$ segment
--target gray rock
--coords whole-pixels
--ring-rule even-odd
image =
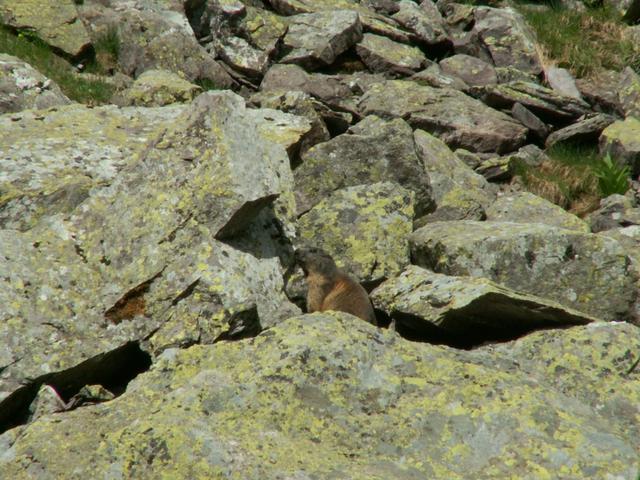
[[[158,107],[175,103],[184,103],[192,101],[198,94],[202,92],[202,88],[187,81],[175,73],[163,70],[147,70],[138,77],[131,87],[118,95],[121,98],[115,103],[125,106],[137,106]]]
[[[597,111],[610,114],[623,115],[623,111],[620,102],[618,92],[618,86],[621,80],[621,74],[615,71],[603,70],[586,79],[576,79],[576,85],[582,95],[592,106]]]
[[[551,301],[531,295],[520,293],[495,283],[485,278],[463,277],[454,277],[431,272],[415,265],[409,265],[401,274],[383,283],[372,292],[371,297],[375,307],[387,313],[396,323],[396,328],[400,331],[404,328],[416,333],[422,332],[426,335],[433,331],[451,334],[450,338],[478,343],[493,338],[505,338],[540,328],[585,324],[595,319]]]
[[[329,65],[333,63],[336,57],[358,42],[362,37],[362,27],[358,14],[349,10],[335,10],[323,12],[297,15],[291,19],[287,33],[283,40],[283,45],[287,52],[281,61],[285,63],[294,63],[309,68]]]
[[[592,232],[598,232],[636,225],[640,225],[640,211],[630,198],[622,195],[615,194],[602,199],[598,209],[591,213],[588,218]]]
[[[505,114],[489,108],[481,102],[453,89],[438,89],[418,85],[412,82],[397,80],[393,80],[373,85],[363,96],[358,104],[363,116],[372,114],[387,118],[394,117],[404,118],[414,128],[420,128],[439,137],[452,148],[464,148],[471,151],[486,152],[494,151],[505,152],[515,150],[525,143],[526,129]]]
[[[171,71],[181,75],[190,82],[208,82],[219,88],[229,88],[235,83],[221,65],[216,62],[196,40],[193,35],[176,26],[162,16],[151,12],[132,10],[127,10],[117,15],[118,29],[118,36],[120,44],[118,59],[118,64],[123,73],[134,77],[138,76],[148,69],[161,69]]]
[[[269,65],[269,57],[267,53],[251,46],[246,40],[231,35],[222,41],[217,49],[220,56],[223,61],[232,68],[251,78],[261,78],[266,71]]]
[[[591,117],[555,131],[548,136],[545,143],[546,149],[560,142],[596,143],[602,132],[606,128],[614,122],[615,118],[606,114],[598,114]]]
[[[599,149],[601,154],[609,154],[618,161],[629,165],[633,176],[640,174],[640,119],[633,117],[629,117],[623,121],[616,121],[603,130],[599,140]]]
[[[412,40],[426,46],[443,46],[450,43],[444,23],[444,20],[437,8],[431,0],[423,0],[419,5],[412,1],[408,0],[401,0],[396,3],[398,11],[392,14],[393,20],[412,33]]]
[[[263,51],[269,56],[273,55],[276,51],[281,38],[285,35],[288,27],[288,21],[286,17],[282,17],[266,9],[246,6],[246,14],[240,21],[240,28],[245,38],[250,39],[250,43]]]
[[[440,140],[421,130],[415,130],[414,135],[417,152],[429,175],[434,198],[436,203],[436,211],[428,216],[424,221],[471,219],[479,220],[485,218],[485,209],[490,205],[494,198],[485,179],[476,173],[461,160]]]
[[[112,182],[121,171],[135,159],[166,122],[172,123],[185,109],[180,106],[140,109],[109,106],[90,108],[78,104],[60,107],[50,111],[28,111],[0,116],[0,130],[6,133],[0,137],[0,192],[0,228],[27,230],[34,227],[42,219],[55,214],[69,214],[88,197],[90,190],[103,188]]]
[[[226,342],[164,352],[149,372],[137,377],[119,400],[37,420],[18,435],[8,431],[1,438],[0,469],[8,479],[67,478],[70,464],[77,476],[99,478],[155,478],[159,476],[198,478],[232,477],[241,469],[243,479],[378,478],[404,480],[431,478],[483,478],[489,470],[494,478],[551,476],[569,465],[576,478],[637,478],[637,422],[638,372],[626,374],[640,347],[638,329],[632,325],[599,323],[567,329],[541,331],[516,341],[467,351],[405,341],[393,332],[378,329],[345,313],[325,313],[294,317],[249,342]]]
[[[582,99],[581,95],[576,85],[575,80],[569,71],[563,68],[559,68],[551,66],[546,68],[544,72],[546,80],[550,87],[561,95],[578,99]]]
[[[383,36],[376,35],[365,33],[362,39],[356,46],[356,51],[366,66],[373,72],[386,72],[395,74],[408,75],[421,69],[428,62],[424,55],[418,48],[396,42]]]
[[[515,157],[509,155],[501,156],[493,157],[483,160],[475,170],[478,174],[482,175],[488,182],[506,182],[512,179],[515,169]]]
[[[414,207],[413,202],[414,194],[395,183],[385,182],[344,188],[329,195],[299,219],[298,225],[301,239],[305,242],[324,249],[334,258],[339,267],[345,269],[361,281],[368,282],[376,282],[397,274],[409,263],[409,249],[407,237],[413,230]]]
[[[484,99],[487,104],[495,108],[511,108],[517,102],[524,106],[546,123],[563,126],[576,120],[590,111],[588,104],[581,100],[561,95],[550,89],[533,83],[517,81],[506,84],[485,87]]]
[[[444,73],[438,64],[434,64],[421,71],[411,76],[409,79],[417,84],[437,88],[450,88],[464,92],[468,92],[471,88],[462,79],[455,76],[449,75]]]
[[[625,117],[633,116],[640,119],[640,76],[630,67],[626,67],[621,73],[620,78],[620,82],[618,86],[618,94],[622,111],[623,111]]]
[[[439,63],[443,73],[461,78],[467,84],[473,86],[479,86],[492,85],[497,83],[497,76],[493,66],[477,58],[462,54],[459,54],[443,59]]]
[[[15,29],[22,29],[34,32],[37,37],[53,47],[73,57],[80,55],[88,49],[91,41],[85,27],[79,18],[74,0],[0,0],[0,19],[3,25],[7,25]]]
[[[511,116],[527,127],[534,137],[539,141],[545,141],[549,134],[549,129],[547,125],[528,109],[520,103],[516,101],[511,108]]]
[[[296,190],[298,213],[303,213],[321,201],[326,195],[343,188],[357,185],[388,181],[392,181],[415,193],[415,207],[416,215],[421,215],[430,211],[434,207],[429,177],[424,166],[417,155],[412,131],[409,125],[401,119],[386,121],[374,116],[369,116],[351,128],[349,132],[313,147],[302,156],[302,164],[294,171]]]
[[[523,219],[530,223],[540,223],[565,229],[574,230],[585,233],[590,232],[588,224],[584,221],[560,207],[538,196],[528,192],[519,192],[510,194],[499,196],[495,202],[486,209],[486,221],[493,221],[517,222]]]
[[[40,109],[69,104],[71,102],[62,92],[57,84],[40,73],[27,63],[14,56],[4,54],[0,54],[0,114],[30,109]]]
[[[511,8],[494,8],[481,6],[474,9],[474,15],[475,23],[473,29],[477,34],[484,47],[488,50],[496,67],[512,66],[519,70],[536,75],[542,72],[542,63],[536,47],[535,35],[521,15]]]
[[[522,223],[457,221],[434,223],[415,231],[410,237],[410,245],[413,262],[419,265],[447,275],[465,275],[488,278],[510,288],[556,301],[563,305],[606,320],[624,320],[630,318],[630,311],[637,294],[635,273],[631,271],[630,262],[623,248],[616,241],[593,235],[541,224],[526,224]]]

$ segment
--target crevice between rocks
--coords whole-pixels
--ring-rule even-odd
[[[12,428],[27,423],[30,413],[29,408],[42,384],[51,386],[66,404],[85,385],[101,385],[116,396],[124,393],[130,381],[150,368],[152,363],[150,355],[141,348],[139,342],[131,341],[111,351],[93,357],[71,368],[58,372],[46,374],[30,380],[0,402],[0,434]]]

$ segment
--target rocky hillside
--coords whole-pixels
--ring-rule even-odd
[[[524,14],[551,12],[550,6],[495,3],[485,5],[423,0],[0,0],[0,250],[0,479],[131,479],[182,478],[315,480],[336,479],[638,479],[640,455],[640,187],[640,60],[580,77],[555,62]],[[321,247],[367,288],[376,311],[378,327],[341,312],[305,313],[305,284],[300,271],[292,271],[293,250],[301,246]],[[591,203],[581,210],[535,184],[547,171],[590,191]],[[640,15],[639,0],[607,4],[632,48]],[[591,152],[598,163],[558,166],[552,158],[561,147]],[[584,11],[583,3],[566,2],[565,11]]]

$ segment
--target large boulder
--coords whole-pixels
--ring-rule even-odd
[[[536,43],[534,33],[520,14],[511,8],[494,8],[481,6],[474,9],[474,20],[473,33],[477,34],[482,45],[489,53],[496,67],[514,67],[524,72],[536,75],[542,72],[542,63]]]
[[[302,155],[302,163],[294,172],[299,214],[307,211],[329,194],[344,187],[388,181],[392,181],[415,193],[415,209],[417,215],[423,215],[434,208],[428,173],[417,155],[412,130],[408,124],[400,119],[385,121],[372,115],[351,128],[349,132],[326,142],[316,145]]]
[[[30,109],[40,109],[72,103],[63,93],[57,84],[40,73],[27,63],[14,56],[0,53],[0,114]]]
[[[295,317],[247,342],[229,342],[165,351],[151,370],[135,379],[119,400],[40,418],[30,426],[0,435],[0,468],[5,476],[14,480],[68,477],[70,465],[79,477],[153,477],[226,478],[239,474],[246,480],[280,478],[303,479],[314,478],[393,479],[533,478],[563,476],[570,478],[633,478],[637,476],[638,400],[640,393],[637,370],[626,376],[640,346],[639,329],[627,324],[597,324],[562,330],[542,331],[513,342],[466,351],[405,341],[393,332],[378,329],[348,314],[326,313]]]
[[[362,281],[375,282],[399,273],[409,262],[409,248],[407,236],[413,231],[413,193],[395,183],[386,182],[350,187],[338,190],[328,196],[300,218],[298,224],[301,240],[307,244],[321,247],[335,259],[338,266],[344,268]]]
[[[387,38],[383,36],[365,33],[362,39],[356,46],[356,51],[366,66],[373,72],[385,72],[393,74],[400,74],[407,75],[416,72],[425,66],[427,59],[419,48],[399,43]]]
[[[0,0],[0,20],[2,24],[7,25],[15,29],[32,31],[39,38],[53,47],[73,57],[80,55],[88,49],[91,43],[88,33],[79,17],[76,8],[76,3],[72,0]]]
[[[496,84],[498,80],[495,68],[490,64],[478,58],[462,54],[458,54],[442,59],[439,63],[443,73],[457,77],[463,80],[467,85],[474,86],[483,86]]]
[[[392,18],[403,27],[411,32],[412,40],[427,47],[440,47],[449,45],[451,42],[448,36],[444,20],[434,3],[430,0],[424,0],[418,3],[409,0],[401,0],[397,2],[397,12],[392,14]]]
[[[410,332],[416,335],[421,333],[436,340],[438,332],[445,339],[467,346],[484,342],[490,339],[496,340],[517,336],[538,328],[549,328],[590,323],[593,319],[577,311],[563,307],[558,303],[531,295],[520,293],[495,283],[485,278],[463,277],[453,277],[432,272],[411,264],[397,276],[386,281],[374,290],[371,295],[374,306],[390,316],[399,332]]]
[[[338,10],[315,13],[296,15],[291,19],[287,33],[283,40],[283,47],[287,53],[282,59],[282,63],[295,63],[310,68],[329,65],[333,63],[336,57],[362,39],[362,27],[358,14],[349,10]]]
[[[471,151],[486,152],[507,152],[517,149],[525,143],[527,129],[506,115],[491,108],[459,91],[447,88],[435,88],[419,85],[413,82],[400,80],[392,80],[375,84],[365,92],[358,105],[363,115],[376,115],[386,118],[403,118],[414,128],[420,128],[439,137],[452,148],[464,148]]]
[[[636,279],[625,250],[614,240],[594,235],[541,224],[525,223],[457,221],[432,223],[415,231],[410,237],[410,245],[413,262],[419,265],[447,275],[465,275],[488,278],[510,288],[550,299],[593,316],[607,320],[629,320],[631,307],[637,296]]]
[[[202,88],[189,82],[175,73],[164,70],[147,70],[141,74],[129,88],[118,95],[118,104],[138,106],[158,107],[175,103],[186,103],[192,101],[198,94],[202,92]]]

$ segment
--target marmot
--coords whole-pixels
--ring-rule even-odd
[[[302,248],[296,250],[294,254],[296,263],[302,267],[308,287],[307,300],[307,312],[311,312],[331,310],[347,312],[377,326],[376,318],[371,302],[367,293],[357,280],[338,268],[330,255],[321,249],[315,248]]]

